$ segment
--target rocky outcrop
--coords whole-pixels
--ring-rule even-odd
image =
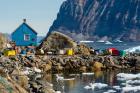
[[[37,48],[37,50],[40,49],[44,50],[45,53],[48,52],[52,51],[50,50],[59,51],[60,49],[71,48],[78,46],[77,45],[72,39],[65,35],[59,32],[54,32],[52,33],[47,37],[43,40],[42,44]]]
[[[50,31],[49,33],[56,30],[58,31],[66,34],[77,40],[89,39],[96,40],[101,39],[106,37],[108,41],[109,40],[120,39],[126,41],[140,41],[140,16],[140,1],[138,0],[68,0],[64,1],[57,16],[57,18],[54,22],[50,29]]]

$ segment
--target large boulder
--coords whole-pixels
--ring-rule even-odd
[[[41,49],[44,50],[45,53],[48,51],[54,50],[57,51],[61,49],[70,48],[72,48],[76,47],[77,44],[69,37],[59,32],[53,31],[55,32],[53,32],[48,36],[45,38],[41,44],[37,49],[37,50]]]
[[[74,48],[75,54],[90,55],[90,48],[86,46],[88,45],[82,44],[78,44],[80,45],[76,45],[78,46]]]

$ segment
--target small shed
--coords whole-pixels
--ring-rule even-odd
[[[33,45],[36,46],[37,44],[37,32],[33,29],[26,23],[26,19],[24,19],[22,24],[12,33],[12,41],[14,41],[15,42],[17,46],[29,46]]]
[[[119,50],[120,56],[124,57],[125,55],[126,57],[126,51],[122,50],[120,52]]]
[[[115,56],[119,56],[119,50],[118,50],[115,48],[109,48],[108,50],[111,55]]]

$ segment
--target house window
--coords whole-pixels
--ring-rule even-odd
[[[30,35],[28,34],[24,34],[24,39],[25,41],[29,41],[30,39]]]

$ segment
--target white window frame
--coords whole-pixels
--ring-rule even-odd
[[[24,35],[24,41],[30,41],[30,34],[25,34]],[[29,36],[29,39],[26,38],[27,35]]]

